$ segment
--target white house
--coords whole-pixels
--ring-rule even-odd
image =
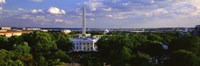
[[[74,38],[70,40],[73,42],[74,46],[73,51],[76,52],[83,51],[81,52],[86,52],[97,51],[97,47],[95,43],[100,39],[96,37],[90,38],[86,37],[88,38]]]
[[[71,41],[73,42],[74,46],[73,51],[76,52],[81,52],[79,51],[86,52],[97,51],[97,47],[95,43],[99,40],[99,37],[91,37],[90,34],[86,34],[86,20],[85,9],[83,6],[82,24],[82,34],[78,36],[80,37],[72,38]]]

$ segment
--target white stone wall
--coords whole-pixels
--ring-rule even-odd
[[[83,51],[84,52],[97,51],[97,47],[95,43],[96,43],[97,39],[84,39],[78,38],[80,39],[72,39],[71,41],[73,42],[74,46],[73,50],[76,52]]]

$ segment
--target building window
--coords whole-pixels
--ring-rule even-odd
[[[87,43],[88,48],[90,45],[90,43]]]
[[[85,51],[86,48],[84,46],[83,50]]]

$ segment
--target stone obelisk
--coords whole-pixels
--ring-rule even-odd
[[[83,6],[82,21],[82,36],[85,36],[86,34],[86,13],[85,6]]]

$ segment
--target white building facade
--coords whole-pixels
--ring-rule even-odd
[[[100,39],[96,38],[74,38],[70,40],[72,41],[74,45],[73,50],[75,52],[88,52],[97,51],[97,45],[95,43]]]

